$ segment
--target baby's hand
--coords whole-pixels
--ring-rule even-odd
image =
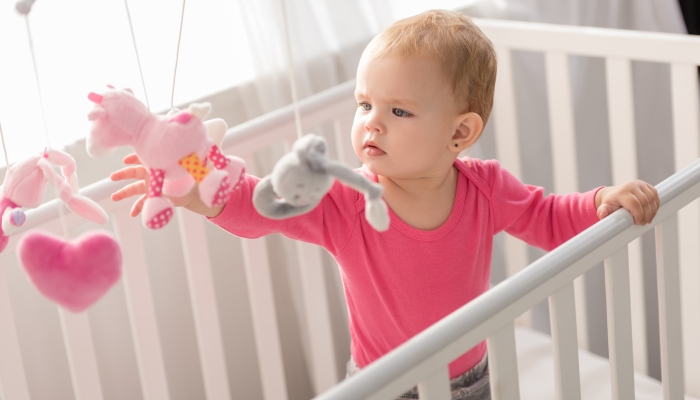
[[[622,207],[629,211],[632,215],[634,219],[634,223],[638,225],[644,225],[651,222],[657,212],[660,205],[660,200],[656,189],[651,185],[645,182],[639,180],[635,180],[616,186],[607,187],[603,188],[596,193],[595,202],[598,218],[603,219],[613,212]]]
[[[130,215],[133,217],[137,216],[141,211],[144,203],[147,197],[148,183],[148,172],[142,165],[136,154],[133,153],[126,156],[123,161],[126,164],[133,165],[122,169],[115,172],[110,175],[111,180],[116,181],[131,179],[137,179],[138,181],[127,185],[111,195],[112,200],[117,201],[123,200],[134,196],[141,195],[132,207]],[[190,192],[181,197],[168,197],[174,206],[182,206],[186,207],[190,205],[198,198],[197,185],[194,185]]]

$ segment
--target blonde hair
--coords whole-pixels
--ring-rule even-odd
[[[480,115],[485,125],[492,110],[497,64],[496,54],[491,42],[477,26],[466,16],[457,12],[442,10],[431,10],[396,22],[373,39],[368,46],[370,57],[374,59],[389,55],[401,58],[420,57],[434,57],[442,63],[444,73],[452,87],[458,106]]]

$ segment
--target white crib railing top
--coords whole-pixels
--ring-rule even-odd
[[[626,58],[643,61],[670,63],[700,64],[700,53],[696,51],[700,43],[700,37],[675,34],[591,27],[571,26],[498,20],[474,19],[475,23],[479,26],[495,45],[522,50],[551,51],[584,56]]]
[[[425,377],[425,372],[432,368],[446,365],[458,356],[485,339],[502,326],[547,297],[620,248],[649,230],[696,198],[700,195],[700,159],[656,186],[662,203],[653,223],[642,227],[634,225],[630,213],[621,209],[596,224],[518,273],[454,312],[367,367],[351,379],[347,379],[315,399],[319,400],[344,400],[386,397],[398,389],[407,389]]]

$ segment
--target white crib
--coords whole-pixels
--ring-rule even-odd
[[[578,190],[568,54],[605,57],[614,182],[622,182],[637,177],[630,60],[645,60],[671,64],[676,174],[658,186],[664,204],[656,219],[663,384],[633,372],[642,371],[646,353],[642,325],[644,309],[641,297],[640,235],[653,227],[634,227],[625,211],[616,213],[524,270],[527,249],[518,240],[506,239],[506,256],[509,272],[515,275],[351,378],[339,384],[339,364],[331,322],[328,296],[336,290],[326,286],[322,249],[302,243],[293,244],[299,266],[308,346],[308,370],[318,399],[390,399],[418,382],[423,399],[449,399],[447,363],[480,341],[488,338],[493,399],[544,398],[568,399],[591,398],[634,399],[647,398],[683,399],[685,393],[700,398],[700,343],[700,319],[694,311],[700,308],[700,208],[696,199],[700,194],[700,133],[697,68],[700,63],[700,39],[674,35],[482,20],[477,22],[498,48],[499,68],[493,121],[498,157],[503,165],[518,177],[521,173],[510,50],[522,49],[545,52],[552,144],[556,192],[569,192]],[[172,390],[154,300],[144,238],[161,234],[142,231],[140,220],[128,217],[129,203],[113,203],[108,196],[121,185],[104,180],[81,191],[98,202],[110,213],[113,229],[124,251],[123,295],[140,384],[135,390],[144,399],[183,398]],[[222,335],[221,308],[227,306],[217,301],[211,259],[218,256],[207,247],[204,219],[180,209],[176,217],[180,240],[160,245],[182,248],[202,382],[202,395],[209,399],[238,398],[224,354],[227,338]],[[288,399],[288,386],[270,272],[270,257],[285,249],[270,249],[266,239],[246,240],[229,237],[230,242],[240,242],[244,258],[233,263],[244,265],[254,333],[258,364],[263,399]],[[77,315],[58,310],[74,399],[114,398],[105,384],[104,371],[99,369],[96,353],[107,354],[105,340],[95,343],[89,319],[98,317],[99,304],[92,311]],[[26,369],[4,270],[0,270],[0,400],[38,398],[32,371]],[[303,127],[332,126],[333,153],[343,162],[354,163],[347,134],[354,109],[353,82],[348,82],[301,101]],[[229,129],[223,151],[245,157],[249,173],[259,173],[255,153],[282,142],[288,145],[295,138],[292,108],[287,107]],[[581,275],[604,258],[610,350],[610,363],[579,349],[585,347],[585,317]],[[52,201],[29,213],[27,223],[0,257],[0,265],[12,264],[14,246],[23,233],[35,227],[60,233],[59,203]],[[527,329],[528,318],[518,317],[547,297],[550,303],[552,339]],[[70,229],[79,230],[88,225],[71,214],[66,218]],[[71,393],[62,393],[50,398],[71,398]],[[39,296],[27,285],[26,296]],[[610,369],[611,381],[600,374]]]

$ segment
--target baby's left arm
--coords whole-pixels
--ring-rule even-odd
[[[596,193],[595,202],[598,218],[603,219],[619,208],[624,208],[630,212],[634,219],[634,223],[638,225],[644,225],[651,222],[657,212],[660,205],[660,200],[657,191],[655,187],[643,181],[635,180],[617,186],[613,186],[602,188]]]

